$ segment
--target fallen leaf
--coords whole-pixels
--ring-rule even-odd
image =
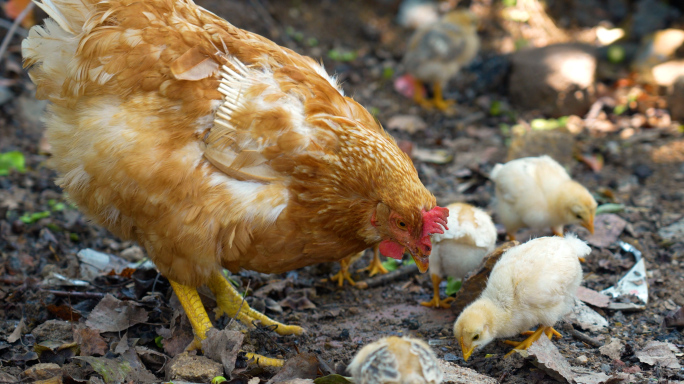
[[[132,370],[130,364],[120,357],[112,359],[102,357],[82,356],[73,358],[84,361],[91,365],[94,370],[101,375],[106,383],[123,383],[126,377]]]
[[[90,328],[81,326],[73,330],[74,340],[80,347],[81,353],[80,351],[81,356],[85,356],[104,355],[108,349],[108,344],[100,334],[100,331]]]
[[[318,359],[314,353],[301,353],[292,358],[288,359],[279,372],[269,380],[266,384],[272,384],[279,383],[293,379],[316,379],[319,363]]]
[[[220,331],[212,327],[207,333],[207,338],[202,341],[202,350],[205,356],[215,361],[222,363],[225,372],[229,376],[234,369],[238,354],[244,339],[244,334],[238,331],[233,331],[225,329]]]
[[[107,294],[90,313],[86,322],[87,326],[97,329],[103,332],[117,332],[125,330],[134,325],[148,321],[148,315],[147,311],[135,303],[128,301],[120,301],[110,294]]]
[[[130,349],[128,341],[128,332],[126,332],[121,338],[117,344],[113,351],[114,353],[122,355],[123,354]]]
[[[616,242],[626,226],[627,222],[619,216],[611,213],[597,215],[594,221],[594,227],[595,229],[594,234],[587,236],[586,241],[590,244],[600,248],[604,248],[614,244]]]
[[[576,293],[576,297],[580,300],[588,304],[601,308],[606,308],[611,301],[610,297],[606,295],[591,289],[581,286],[580,286]]]
[[[601,205],[597,207],[595,214],[598,215],[610,213],[618,213],[624,211],[626,205],[622,204],[611,203],[607,203]],[[604,193],[605,194],[612,198],[612,191],[606,189]]]
[[[79,351],[79,347],[77,343],[65,343],[58,341],[47,340],[40,343],[34,344],[33,349],[38,355],[40,362],[45,363],[55,363],[61,366],[69,359],[77,355]]]
[[[352,378],[336,374],[329,375],[317,378],[313,382],[316,384],[349,384],[353,383]]]
[[[601,384],[607,381],[611,377],[602,372],[599,373],[593,373],[575,376],[575,381],[579,384]]]
[[[553,378],[560,381],[564,382],[573,383],[575,374],[572,371],[569,362],[560,353],[555,345],[546,337],[541,337],[528,348],[529,355],[534,358],[533,364]]]
[[[604,345],[598,348],[602,354],[607,356],[614,360],[620,360],[622,353],[624,349],[624,344],[617,339],[613,338],[610,343]]]
[[[498,380],[482,374],[472,369],[460,366],[456,364],[440,359],[438,361],[439,366],[444,374],[443,383],[474,384],[496,384]]]
[[[684,327],[684,307],[679,307],[679,309],[671,312],[665,317],[664,322],[665,327]]]
[[[578,299],[576,299],[572,311],[565,316],[564,319],[569,322],[576,325],[585,330],[596,332],[600,331],[608,327],[608,321],[602,316]]]
[[[24,156],[21,152],[17,151],[9,151],[11,152],[0,153],[0,176],[6,176],[10,174],[10,170],[15,170],[23,174],[26,171],[25,166],[25,160]]]
[[[412,152],[412,157],[413,159],[429,163],[438,164],[445,164],[451,162],[453,159],[453,155],[447,151],[442,149],[430,149],[414,148]]]
[[[594,173],[600,173],[604,165],[604,161],[603,156],[599,154],[591,155],[586,155],[582,154],[578,156],[579,160],[586,164]]]
[[[20,339],[25,327],[24,319],[22,316],[22,318],[17,325],[14,330],[7,338],[7,342],[9,343],[13,343]]]
[[[49,304],[46,308],[50,313],[54,315],[58,318],[63,320],[72,321],[78,321],[81,317],[81,315],[68,305],[64,304],[57,306],[53,304]]]
[[[426,122],[418,116],[414,115],[397,115],[390,118],[387,123],[387,128],[391,130],[397,130],[406,132],[410,134],[425,130],[427,126]]]
[[[281,307],[286,307],[291,308],[295,310],[314,309],[316,308],[316,305],[308,299],[308,298],[303,292],[297,291],[292,291],[286,298],[279,302]]]
[[[512,241],[503,244],[486,256],[478,267],[468,274],[462,281],[461,287],[456,294],[455,299],[450,308],[457,314],[458,314],[468,305],[477,299],[486,287],[488,278],[492,269],[504,252],[520,243],[516,241]]]
[[[673,351],[680,352],[673,344],[659,341],[649,341],[644,348],[635,353],[636,357],[643,363],[651,365],[657,365],[668,368],[680,369],[681,367]]]

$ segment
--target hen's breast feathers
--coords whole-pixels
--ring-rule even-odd
[[[270,230],[280,237],[260,246],[265,258],[298,231],[306,240],[324,225],[337,236],[290,244],[288,251],[305,255],[321,251],[339,239],[357,235],[361,209],[349,210],[362,200],[370,204],[402,194],[410,204],[435,200],[419,181],[412,163],[365,109],[344,95],[318,63],[251,33],[239,29],[187,0],[114,1],[82,0],[43,0],[42,6],[56,21],[47,20],[45,28],[35,26],[21,47],[39,96],[52,101],[47,135],[54,148],[53,166],[61,173],[61,183],[82,209],[120,236],[136,238],[150,250],[164,256],[155,259],[164,274],[182,283],[197,283],[176,275],[172,270],[192,269],[200,275],[222,258],[229,268],[252,267],[265,260],[237,260],[251,248],[257,230],[276,223]],[[300,267],[303,260],[296,258],[283,269]],[[366,246],[359,244],[349,247],[362,249]]]

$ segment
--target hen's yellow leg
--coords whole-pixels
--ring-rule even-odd
[[[291,325],[285,325],[269,318],[263,314],[249,307],[247,303],[243,301],[243,297],[224,277],[220,272],[217,271],[212,273],[208,285],[216,297],[218,308],[229,317],[235,317],[249,327],[253,327],[252,320],[259,320],[263,325],[270,326],[276,326],[275,332],[281,335],[288,335],[292,334],[301,335],[304,331],[302,327]]]
[[[170,279],[169,281],[187,315],[196,337],[187,349],[200,349],[202,340],[206,339],[207,331],[213,327],[213,326],[202,303],[196,288],[180,284]],[[258,365],[263,366],[272,366],[279,367],[285,364],[283,360],[264,357],[264,356],[248,353],[247,358],[256,360]]]
[[[353,255],[343,259],[339,261],[340,266],[340,270],[334,275],[329,279],[332,281],[337,281],[340,288],[344,285],[344,281],[348,281],[352,286],[356,285],[356,284],[351,277],[349,272],[349,268],[352,262]]]
[[[443,112],[450,108],[450,107],[456,103],[452,100],[445,100],[443,97],[442,86],[438,83],[434,83],[434,95],[432,103],[436,108]]]
[[[503,342],[516,347],[503,357],[508,357],[516,350],[525,350],[527,349],[544,334],[551,340],[555,336],[558,338],[562,338],[562,335],[556,331],[553,327],[545,326],[539,326],[536,331],[532,332],[524,332],[523,335],[529,335],[528,338],[521,342],[506,340]]]
[[[382,274],[386,274],[389,272],[382,264],[381,259],[380,261],[379,247],[377,244],[374,248],[374,256],[372,260],[368,266],[360,271],[368,271],[370,277],[371,277],[378,273]]]
[[[456,299],[452,297],[449,297],[443,300],[440,300],[439,284],[441,283],[441,279],[438,275],[432,274],[431,277],[433,285],[433,297],[431,301],[427,302],[421,302],[420,304],[427,307],[442,308],[451,308],[451,302]]]

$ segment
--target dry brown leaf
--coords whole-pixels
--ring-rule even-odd
[[[580,286],[576,293],[576,297],[580,300],[586,303],[596,307],[604,308],[608,307],[609,303],[611,302],[611,298],[606,295],[591,289],[581,286]]]
[[[314,353],[302,353],[289,359],[278,373],[265,384],[272,384],[279,383],[293,379],[316,379],[319,363],[318,359]]]
[[[238,331],[224,330],[220,331],[212,327],[207,333],[207,338],[202,341],[202,350],[205,356],[215,361],[222,363],[225,373],[229,375],[234,369],[238,354],[244,339],[244,334]]]
[[[79,353],[83,356],[103,355],[107,352],[108,348],[107,342],[102,337],[99,331],[95,329],[84,327],[79,327],[74,330],[74,340],[80,347],[81,352]]]
[[[107,294],[93,310],[88,317],[86,324],[90,327],[97,329],[103,332],[117,332],[125,330],[134,325],[147,321],[148,317],[147,311],[135,303],[128,301],[120,301],[110,294]]]

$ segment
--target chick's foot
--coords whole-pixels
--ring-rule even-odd
[[[440,298],[439,284],[441,283],[441,279],[438,275],[432,274],[431,277],[433,285],[433,297],[431,301],[425,302],[421,302],[420,304],[427,307],[442,308],[447,309],[451,307],[451,303],[456,299],[452,297],[448,297],[442,301]]]
[[[216,297],[219,315],[224,313],[230,317],[234,317],[249,327],[254,327],[253,320],[257,320],[266,326],[275,326],[275,332],[281,335],[289,335],[291,334],[300,335],[304,333],[304,329],[298,326],[290,325],[286,325],[271,319],[263,314],[253,309],[244,301],[242,296],[224,277],[220,272],[216,271],[211,275],[208,285]]]
[[[201,341],[207,338],[207,333],[213,326],[202,303],[196,288],[181,284],[169,279],[171,285],[187,315],[191,324],[196,338],[186,348],[186,350],[201,350]],[[278,367],[284,365],[284,360],[269,358],[263,356],[248,353],[247,359],[253,359],[262,366],[274,366]]]
[[[504,343],[516,347],[504,356],[505,358],[510,356],[515,350],[526,350],[544,334],[550,339],[554,336],[560,337],[561,335],[551,327],[543,326],[539,326],[536,331],[532,332],[528,332],[522,333],[526,335],[529,334],[528,338],[521,342],[506,340],[505,339]]]
[[[389,271],[382,265],[382,261],[380,259],[379,246],[374,246],[374,256],[372,260],[369,265],[365,268],[362,269],[358,272],[368,271],[370,278],[377,274],[387,274]]]

